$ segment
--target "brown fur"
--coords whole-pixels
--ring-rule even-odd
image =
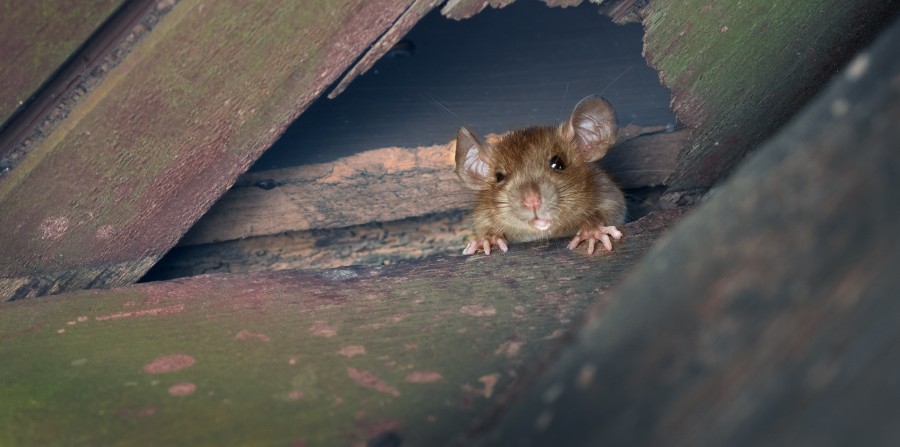
[[[587,162],[584,155],[574,144],[563,137],[562,127],[539,126],[507,133],[492,145],[488,162],[495,172],[502,172],[507,178],[499,184],[489,179],[487,187],[478,191],[476,203],[473,212],[477,237],[495,235],[504,236],[511,242],[529,241],[544,238],[572,236],[584,225],[601,226],[622,224],[625,212],[624,196],[609,176],[595,163]],[[553,192],[541,195],[549,210],[548,217],[554,224],[547,232],[538,230],[516,216],[517,208],[519,213],[528,212],[520,206],[522,190],[536,183]],[[566,165],[565,171],[556,171],[549,166],[550,159],[555,155],[561,156]]]

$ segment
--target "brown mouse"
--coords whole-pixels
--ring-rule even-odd
[[[537,126],[509,132],[488,143],[464,127],[459,129],[456,144],[456,173],[466,187],[476,191],[476,200],[473,212],[476,236],[464,249],[463,254],[475,254],[480,248],[489,255],[493,245],[507,252],[507,242],[521,242],[560,237],[574,236],[567,248],[574,249],[583,241],[588,241],[588,253],[593,253],[598,240],[608,250],[613,249],[610,238],[621,239],[622,233],[615,227],[622,224],[625,216],[625,202],[623,193],[607,173],[594,162],[603,157],[616,140],[618,128],[615,112],[609,102],[598,96],[589,96],[577,104],[568,120],[557,126]]]

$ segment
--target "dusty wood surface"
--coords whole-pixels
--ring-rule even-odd
[[[707,202],[681,223],[631,272],[609,305],[598,311],[536,384],[500,414],[485,445],[583,445],[752,446],[843,445],[894,446],[900,444],[900,392],[896,373],[900,360],[900,273],[900,238],[896,229],[900,214],[900,158],[896,157],[900,132],[900,23],[895,23],[874,47],[856,58],[823,95],[748,160]]]
[[[667,200],[673,203],[691,203],[732,170],[748,151],[770,136],[783,124],[857,51],[866,45],[900,9],[900,2],[869,0],[834,2],[826,0],[781,3],[693,0],[684,2],[651,1],[645,12],[645,56],[672,92],[674,110],[680,122],[697,129],[692,143],[679,157],[678,166],[670,181],[670,193]]]
[[[95,30],[122,4],[124,0],[86,0],[75,2],[59,0],[43,0],[31,1],[5,0],[0,3],[0,78],[0,129],[22,103],[28,100],[38,89]]]
[[[241,176],[237,182],[183,238],[178,245],[193,245],[304,230],[335,228],[398,220],[435,213],[470,209],[472,197],[470,191],[462,187],[454,172],[453,150],[444,145],[416,148],[387,148],[369,151],[343,158],[334,162],[250,173]],[[688,137],[687,131],[661,132],[660,128],[644,128],[630,125],[621,132],[623,143],[612,150],[603,162],[624,188],[638,188],[661,185],[674,168],[675,157]]]
[[[74,108],[68,118],[0,182],[0,228],[4,228],[0,240],[5,255],[0,260],[0,299],[6,300],[88,287],[108,287],[133,282],[164,254],[298,114],[410,5],[407,0],[338,1],[308,5],[284,1],[251,3],[226,1],[209,4],[198,0],[182,0],[106,79]]]
[[[285,232],[273,235],[253,237],[216,243],[184,246],[176,246],[151,268],[142,281],[159,281],[211,273],[243,273],[292,269],[322,269],[366,265],[370,266],[417,260],[436,255],[460,254],[473,230],[468,212],[456,211],[387,222],[379,222],[339,228]]]
[[[210,273],[243,273],[290,269],[322,269],[358,265],[383,265],[418,260],[432,256],[459,254],[474,231],[468,211],[453,211],[386,222],[378,222],[339,228],[285,232],[273,235],[253,237],[217,243],[183,246],[176,246],[153,266],[141,281],[156,281],[187,277]],[[629,219],[637,219],[651,212],[660,210],[659,199],[664,187],[645,190],[626,190]]]
[[[67,60],[44,81],[40,88],[0,129],[0,182],[9,170],[15,168],[41,140],[54,130],[71,112],[77,103],[86,96],[101,82],[108,72],[122,62],[138,42],[154,28],[161,18],[171,10],[178,0],[135,0],[121,4],[69,56]],[[74,9],[66,5],[59,5],[62,10]]]
[[[612,252],[593,256],[565,249],[565,240],[517,245],[502,256],[447,257],[414,264],[369,268],[210,276],[0,304],[0,395],[0,445],[240,445],[359,446],[376,437],[400,437],[403,446],[436,446],[472,425],[548,344],[564,336],[567,327],[589,305],[604,301],[604,291],[635,263],[683,209],[652,215],[623,229],[626,235]]]

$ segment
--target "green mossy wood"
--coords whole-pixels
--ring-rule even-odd
[[[660,72],[660,78],[673,94],[672,106],[679,120],[695,130],[692,143],[679,154],[678,168],[667,182],[670,191],[665,200],[675,203],[692,203],[716,182],[724,178],[743,159],[747,152],[770,136],[798,110],[850,58],[879,32],[900,10],[900,2],[877,0],[832,1],[828,0],[775,2],[690,0],[686,1],[651,1],[644,11],[645,41],[644,53],[649,63]]]
[[[900,362],[900,235],[897,230],[900,219],[900,58],[900,25],[898,21],[867,51],[856,57],[833,84],[779,134],[762,147],[716,192],[664,238],[625,279],[608,305],[576,334],[575,342],[506,410],[485,442],[464,445],[590,446],[796,446],[801,445],[900,446],[898,366]]]
[[[94,0],[80,1],[75,8],[71,1],[59,0],[2,0],[0,4],[0,128],[22,103],[29,99],[54,71],[58,69],[88,36],[122,4],[124,0]]]
[[[178,3],[107,77],[72,109],[68,117],[0,181],[0,248],[0,301],[69,290],[130,284],[142,276],[279,135],[289,123],[407,8],[411,0],[303,2],[285,1],[218,1],[184,0]]]
[[[319,446],[360,445],[384,432],[396,432],[406,446],[436,446],[472,427],[494,401],[549,344],[559,340],[586,307],[604,299],[605,293],[684,210],[655,213],[623,228],[625,235],[612,252],[591,256],[566,249],[564,240],[515,245],[504,255],[438,258],[414,264],[381,267],[208,276],[0,304],[0,445],[288,445]]]

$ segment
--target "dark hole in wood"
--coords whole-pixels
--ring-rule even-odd
[[[271,170],[331,162],[377,148],[442,145],[453,139],[459,126],[471,126],[483,134],[498,133],[537,124],[552,124],[564,120],[581,97],[600,93],[615,105],[621,126],[654,126],[662,132],[674,130],[676,122],[668,107],[671,98],[641,54],[643,29],[639,24],[617,25],[587,2],[576,8],[549,8],[538,2],[517,2],[500,10],[488,9],[470,19],[459,21],[446,19],[435,10],[418,23],[401,42],[337,98],[329,101],[323,93],[252,167],[250,174],[264,175],[248,184],[260,190],[273,190],[290,183],[265,175]],[[394,222],[381,221],[327,228],[315,228],[241,239],[191,242],[191,233],[151,269],[141,282],[220,272],[238,272],[286,268],[333,267],[350,264],[386,264],[433,255],[456,253],[464,244],[460,231],[469,226],[465,205],[446,211],[410,216]],[[631,221],[657,208],[657,201],[664,189],[660,182],[625,189]],[[659,166],[635,166],[626,163],[611,167],[615,175],[624,176]],[[373,193],[372,201],[393,199]]]

